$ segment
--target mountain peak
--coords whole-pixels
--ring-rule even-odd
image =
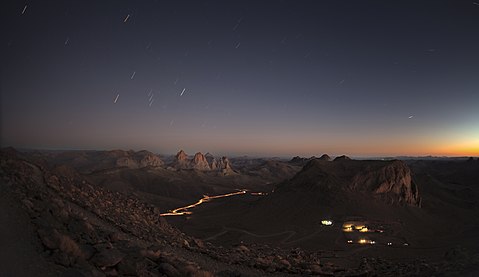
[[[403,162],[398,160],[392,161],[363,161],[351,160],[347,163],[326,163],[318,159],[314,159],[307,163],[299,173],[291,180],[287,186],[291,188],[295,187],[302,190],[307,190],[309,194],[315,194],[318,189],[321,201],[333,204],[336,200],[341,201],[351,198],[350,201],[359,200],[359,195],[365,196],[369,195],[387,204],[396,204],[403,205],[420,206],[420,198],[417,186],[412,180],[410,168]],[[342,157],[339,161],[348,159]]]
[[[333,160],[336,161],[340,161],[351,160],[351,158],[345,155],[342,155],[337,157]]]
[[[186,158],[188,158],[186,153],[182,150],[181,150],[176,154],[176,159],[179,161],[183,161],[188,159]]]
[[[193,160],[192,161],[192,166],[194,169],[203,170],[209,170],[211,169],[209,164],[205,157],[201,152],[197,152],[194,156]]]
[[[328,155],[327,154],[323,154],[319,159],[319,160],[330,161],[331,161],[331,157]]]

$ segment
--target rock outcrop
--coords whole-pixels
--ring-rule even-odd
[[[208,153],[205,154],[205,157],[209,165],[211,170],[216,170],[217,168],[217,162],[215,158],[212,154],[208,152]]]
[[[331,161],[331,157],[329,155],[325,154],[324,154],[318,159],[320,160],[327,161]]]
[[[294,156],[289,162],[292,164],[304,166],[306,163],[317,158],[314,156],[312,156],[309,158],[302,157],[298,156]]]
[[[150,155],[143,157],[140,161],[140,167],[159,167],[163,165],[163,161],[157,156],[155,155]]]
[[[223,156],[219,161],[217,165],[217,170],[221,173],[225,175],[235,174],[233,173],[235,173],[233,169],[232,170],[231,165],[227,157]]]
[[[172,164],[170,168],[181,169],[192,169],[200,171],[215,171],[225,175],[234,174],[235,172],[232,168],[230,162],[227,157],[223,157],[220,159],[216,159],[212,154],[208,153],[204,155],[200,152],[196,153],[194,157],[190,160],[187,155],[182,149],[177,154],[175,160]]]
[[[349,157],[345,155],[342,155],[337,157],[332,161],[340,161],[351,160],[351,158],[349,158]]]
[[[191,163],[192,168],[197,170],[206,171],[210,170],[211,168],[207,160],[204,155],[200,152],[199,152],[197,153],[196,153]]]
[[[331,159],[330,155],[324,154],[319,158],[315,157],[317,156],[312,156],[309,158],[308,158],[297,156],[294,157],[288,162],[292,164],[304,166],[305,165],[309,162],[316,159],[319,160],[326,161],[330,161]]]
[[[406,204],[416,206],[420,206],[420,200],[418,188],[414,182],[412,182],[411,171],[407,165],[401,161],[397,160],[387,163],[386,165],[379,168],[362,171],[356,174],[353,178],[351,182],[350,188],[354,190],[359,190],[371,192],[383,199],[392,203]]]
[[[173,168],[180,169],[189,169],[190,167],[190,162],[186,153],[182,150],[181,150],[176,154],[175,159],[172,165]]]
[[[407,165],[403,162],[398,160],[394,161],[368,161],[350,160],[345,155],[335,159],[336,162],[324,162],[317,159],[311,161],[303,167],[301,171],[283,186],[291,188],[296,188],[302,191],[306,190],[313,194],[317,193],[323,202],[334,205],[336,201],[358,201],[362,196],[366,202],[369,199],[378,199],[386,204],[420,206],[421,200],[417,185],[412,181],[411,172]]]
[[[216,159],[213,159],[210,164],[211,171],[212,170],[217,170],[218,168],[218,164]]]
[[[116,166],[121,167],[135,168],[154,167],[158,167],[163,166],[163,161],[156,155],[148,151],[143,150],[138,152],[130,151],[127,152],[123,151],[123,155],[118,154],[118,149],[115,154],[116,158]]]

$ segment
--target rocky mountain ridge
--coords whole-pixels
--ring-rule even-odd
[[[316,156],[312,156],[309,158],[302,157],[298,156],[293,157],[289,162],[290,163],[303,166],[305,165],[312,160],[319,159],[317,160],[330,161],[331,161],[331,157],[327,154],[323,154],[318,158]]]
[[[445,273],[456,273],[471,262],[468,257],[466,262],[461,248],[450,252],[448,259],[459,259],[460,263],[444,262],[433,264],[422,261],[404,263],[366,257],[358,267],[346,268],[321,260],[335,254],[328,252],[307,252],[300,249],[284,249],[265,245],[241,243],[230,248],[216,246],[212,244],[189,236],[168,224],[168,219],[159,216],[160,212],[156,207],[142,200],[134,193],[127,194],[106,190],[91,183],[80,173],[68,166],[59,166],[49,169],[13,151],[0,151],[0,171],[2,196],[7,197],[21,206],[21,212],[27,214],[36,232],[36,238],[42,247],[37,254],[56,266],[56,271],[50,273],[55,276],[264,276],[275,275],[364,276],[408,276],[412,275],[429,276]],[[391,169],[386,166],[379,170],[379,175],[388,173]],[[397,176],[403,176],[399,166],[392,164],[394,171],[398,170]],[[387,187],[390,183],[386,182],[375,188]],[[357,185],[367,183],[358,177]],[[317,164],[309,164],[309,169],[314,168]],[[354,161],[338,161],[339,164]]]
[[[163,166],[163,162],[160,157],[146,150],[135,152],[128,152],[124,155],[117,158],[116,165],[120,167],[136,168],[153,167],[158,167]]]
[[[28,161],[2,153],[0,161],[0,175],[2,179],[2,191],[7,191],[10,197],[16,198],[30,217],[43,248],[43,252],[37,254],[46,256],[49,261],[58,266],[56,275],[69,276],[145,276],[267,276],[274,272],[311,272],[311,269],[320,270],[317,257],[301,253],[301,262],[294,262],[283,250],[246,245],[239,245],[235,248],[229,249],[222,248],[189,236],[170,226],[157,208],[140,200],[134,196],[102,189],[91,184],[72,168],[63,166],[49,170]]]
[[[343,193],[361,192],[362,194],[369,195],[386,203],[397,205],[403,205],[420,206],[421,199],[417,185],[413,182],[410,168],[403,162],[398,160],[390,161],[362,161],[352,160],[346,156],[336,157],[333,162],[328,162],[319,159],[311,160],[291,181],[289,186],[310,186],[317,187],[322,194],[327,194],[330,199],[337,198],[344,198]]]
[[[170,167],[176,169],[193,169],[201,171],[215,171],[220,173],[224,175],[230,175],[235,173],[228,158],[224,156],[220,158],[216,158],[208,152],[205,156],[201,152],[197,152],[192,159],[189,159],[187,154],[181,149],[176,155],[174,160]]]

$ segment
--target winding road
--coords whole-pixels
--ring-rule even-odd
[[[161,216],[179,216],[192,214],[192,212],[188,210],[191,209],[195,207],[211,200],[214,199],[229,197],[236,195],[240,195],[245,194],[249,191],[245,189],[242,189],[242,190],[235,192],[224,194],[223,195],[209,196],[205,195],[199,200],[196,203],[192,204],[182,207],[177,208],[166,213],[163,213],[159,215]]]

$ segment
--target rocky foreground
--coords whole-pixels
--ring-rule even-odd
[[[450,253],[449,262],[432,264],[420,261],[401,264],[377,259],[366,259],[356,268],[342,268],[330,263],[323,263],[321,258],[335,254],[321,252],[307,253],[299,249],[288,250],[270,247],[265,245],[241,244],[230,248],[218,247],[186,235],[168,224],[166,220],[159,216],[160,212],[157,208],[142,201],[134,195],[126,195],[121,193],[108,191],[94,185],[73,169],[62,166],[50,168],[32,161],[16,152],[10,150],[1,152],[0,161],[0,168],[2,200],[7,198],[23,207],[19,213],[27,213],[29,220],[26,227],[32,227],[36,235],[33,239],[41,246],[36,253],[30,254],[45,260],[52,266],[48,268],[50,276],[247,276],[288,275],[353,276],[431,276],[440,273],[459,272],[472,263],[471,258],[464,258],[460,249]],[[454,260],[460,258],[461,264]]]

